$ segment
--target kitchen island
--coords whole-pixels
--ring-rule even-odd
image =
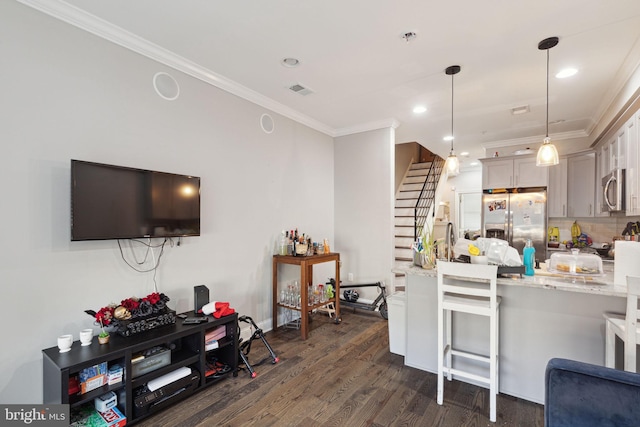
[[[539,403],[544,404],[544,379],[546,364],[550,358],[559,357],[603,365],[605,348],[603,311],[624,313],[626,308],[626,286],[618,286],[613,283],[613,263],[605,263],[605,276],[584,280],[551,275],[539,269],[534,276],[498,277],[498,294],[502,299],[500,307],[499,392]],[[437,272],[406,263],[395,267],[393,272],[406,274],[406,332],[405,365],[437,374]],[[488,320],[461,313],[453,313],[453,336],[456,347],[481,354],[488,352]],[[470,361],[454,359],[454,366],[463,366],[467,370],[482,372],[485,366],[470,366]]]

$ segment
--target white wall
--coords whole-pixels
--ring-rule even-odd
[[[394,193],[394,130],[390,128],[377,130],[336,138],[334,158],[335,166],[335,224],[336,246],[340,250],[342,263],[341,278],[344,284],[348,284],[348,273],[353,273],[354,283],[373,283],[382,281],[391,286],[391,271],[393,264],[393,215]],[[377,294],[375,288],[366,288],[358,292],[364,298],[373,300]]]
[[[153,290],[153,275],[133,272],[122,260],[116,241],[70,242],[69,211],[70,186],[69,163],[71,158],[201,176],[202,182],[202,236],[182,239],[182,246],[167,247],[156,275],[159,290],[171,297],[170,307],[180,312],[193,308],[193,286],[203,284],[209,288],[212,300],[229,301],[232,307],[269,327],[271,312],[271,260],[274,244],[282,229],[295,227],[316,237],[334,239],[334,139],[274,113],[275,132],[265,135],[258,125],[264,109],[15,2],[0,2],[0,45],[2,93],[0,100],[0,120],[2,204],[0,211],[0,298],[1,302],[0,403],[38,403],[42,401],[42,349],[55,346],[57,335],[72,333],[77,341],[79,330],[92,326],[92,319],[83,312],[134,296],[144,297]],[[182,92],[176,101],[165,101],[154,92],[151,79],[157,71],[167,71],[178,80]],[[298,272],[284,271],[284,277],[294,277]],[[383,172],[389,181],[388,165]]]
[[[394,192],[398,192],[407,171],[413,162],[420,162],[420,145],[415,142],[410,142],[408,143],[396,144],[394,153],[395,157],[394,172]]]

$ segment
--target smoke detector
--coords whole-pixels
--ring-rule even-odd
[[[305,96],[314,92],[310,89],[298,83],[297,83],[290,86],[289,89],[290,90],[301,95]]]
[[[282,59],[281,64],[286,67],[291,68],[297,67],[300,63],[300,62],[298,59],[290,57],[289,57]]]

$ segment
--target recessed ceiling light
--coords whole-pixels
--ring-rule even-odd
[[[283,66],[291,68],[296,67],[300,64],[300,61],[298,59],[294,58],[284,58],[281,62]]]
[[[422,105],[418,105],[413,108],[413,113],[419,114],[423,113],[427,111],[427,109],[426,107]]]
[[[445,141],[450,141],[454,140],[454,136],[448,135],[450,136],[446,136],[442,139]]]
[[[556,78],[561,78],[559,79],[570,77],[574,75],[578,72],[578,70],[574,68],[567,68],[562,70],[555,75]]]
[[[460,153],[460,156],[468,156],[469,154],[469,152],[465,151],[464,151]]]
[[[475,161],[473,162],[472,163],[471,161],[470,166],[477,166],[479,163]]]

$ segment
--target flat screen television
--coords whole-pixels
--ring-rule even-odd
[[[71,241],[142,238],[153,237],[179,237],[200,235],[200,177],[153,171],[71,159]]]

